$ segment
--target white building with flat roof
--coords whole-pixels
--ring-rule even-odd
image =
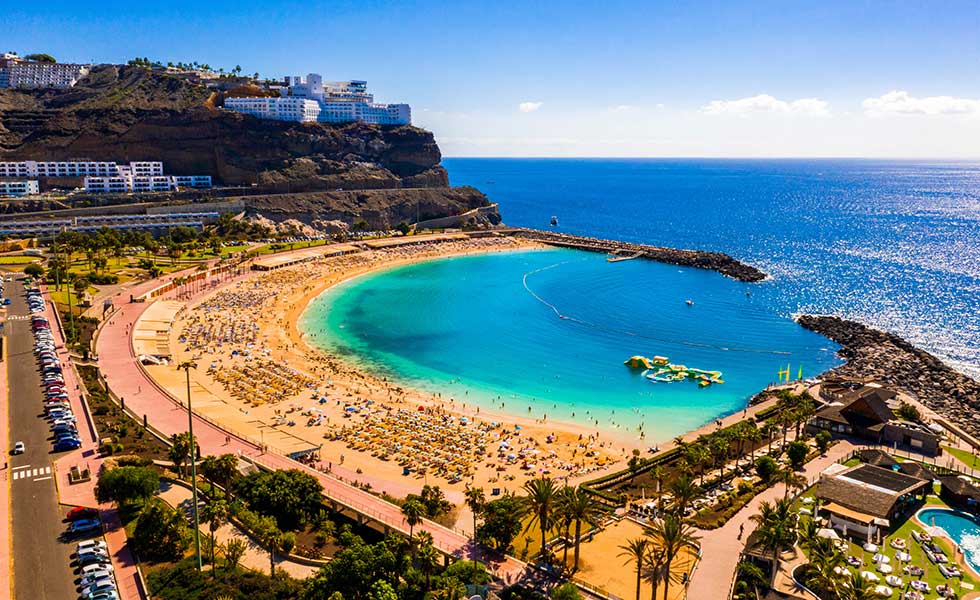
[[[6,181],[0,179],[0,197],[18,197],[32,195],[40,194],[38,181],[34,180]]]
[[[286,87],[279,89],[281,96],[277,98],[264,98],[254,97],[225,99],[224,105],[225,109],[265,119],[300,122],[317,122],[334,123],[363,122],[384,125],[411,125],[411,110],[409,104],[393,104],[375,103],[372,95],[367,92],[367,82],[360,80],[324,83],[320,74],[311,73],[304,78],[300,76],[286,76]]]
[[[56,63],[29,61],[14,57],[4,57],[0,62],[0,87],[21,88],[66,88],[74,86],[77,81],[89,73],[90,65],[66,63]]]
[[[92,193],[116,193],[170,191],[185,188],[212,188],[212,178],[208,175],[165,175],[162,161],[132,161],[127,164],[120,164],[110,161],[0,161],[0,177],[19,178],[56,178],[79,177],[83,178],[85,190]],[[33,181],[36,194],[37,181]]]

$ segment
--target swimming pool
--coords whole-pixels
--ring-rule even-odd
[[[923,509],[917,514],[917,518],[928,527],[934,526],[942,528],[947,534],[963,551],[967,561],[976,573],[980,573],[980,521],[966,514],[946,509]]]

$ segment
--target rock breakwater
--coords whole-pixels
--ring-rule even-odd
[[[750,265],[743,263],[724,253],[693,250],[677,249],[578,236],[530,229],[520,229],[513,232],[513,235],[551,245],[578,249],[595,252],[612,253],[623,255],[637,255],[642,258],[664,263],[715,271],[739,281],[748,282],[757,282],[766,278],[766,273]]]
[[[801,326],[829,338],[842,346],[838,354],[846,363],[831,370],[829,374],[850,378],[867,378],[905,389],[915,394],[921,402],[974,435],[980,434],[980,382],[956,371],[929,353],[919,349],[900,337],[874,329],[859,323],[835,317],[804,315],[797,319]]]

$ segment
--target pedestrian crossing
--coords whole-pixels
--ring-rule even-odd
[[[36,481],[51,479],[51,475],[52,471],[50,466],[45,467],[31,468],[29,465],[24,467],[15,467],[13,470],[12,480],[25,479],[32,479]]]

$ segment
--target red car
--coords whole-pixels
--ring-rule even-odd
[[[68,511],[65,518],[70,521],[74,521],[82,519],[97,517],[99,513],[98,509],[83,507],[77,507]]]

